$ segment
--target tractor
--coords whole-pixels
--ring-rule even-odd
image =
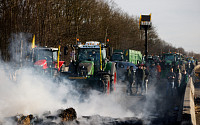
[[[69,66],[69,71],[67,72],[62,72],[62,75],[67,77],[69,80],[76,81],[75,83],[75,87],[79,90],[87,91],[89,89],[94,89],[104,93],[108,93],[108,95],[111,91],[115,90],[115,86],[117,81],[117,74],[116,67],[115,63],[108,60],[107,57],[107,46],[96,41],[89,41],[84,44],[80,43],[76,45],[73,45],[73,48],[76,52],[74,61],[73,59]]]
[[[49,76],[56,78],[59,74],[60,70],[61,72],[65,66],[64,65],[64,61],[59,61],[60,51],[59,53],[59,48],[54,48],[50,47],[52,48],[42,47],[36,47],[32,49],[32,58],[33,66],[39,73],[48,75]]]

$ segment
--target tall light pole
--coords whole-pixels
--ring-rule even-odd
[[[145,61],[147,61],[148,51],[148,31],[151,27],[152,23],[151,22],[151,14],[149,15],[140,15],[139,26],[140,26],[140,30],[145,30]]]

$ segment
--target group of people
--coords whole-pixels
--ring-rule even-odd
[[[179,67],[179,64],[176,69],[175,68],[175,72],[173,68],[170,68],[170,72],[167,75],[167,81],[168,79],[167,88],[166,95],[170,95],[172,96],[176,93],[178,93],[178,95],[181,95],[183,92],[184,94],[185,88],[189,79],[189,75],[186,70],[183,70],[182,74],[181,71]]]
[[[134,70],[132,65],[129,69],[129,67],[127,67],[126,78],[125,76],[127,83],[127,94],[132,95],[132,85],[135,84],[136,86],[136,93],[134,94],[138,94],[139,92],[139,88],[141,88],[140,92],[143,96],[143,94],[147,94],[148,86],[149,83],[153,85],[153,84],[157,83],[157,80],[160,80],[161,74],[161,67],[158,62],[157,64],[153,63],[149,66],[142,64],[137,66],[139,67],[135,70]],[[177,90],[178,94],[183,93],[185,87],[188,81],[189,77],[189,76],[186,70],[184,70],[181,74],[181,71],[179,65],[175,68],[175,72],[173,67],[169,69],[171,70],[167,73],[166,77],[168,82],[167,81],[166,93],[169,94],[173,95],[175,90]]]
[[[149,83],[153,82],[152,83],[156,81],[159,76],[160,78],[159,74],[161,71],[160,65],[159,68],[157,65],[153,64],[151,66],[147,67],[147,65],[142,64],[137,66],[139,67],[135,70],[134,70],[132,65],[129,69],[129,67],[127,67],[126,77],[125,77],[127,81],[127,93],[131,95],[133,94],[132,91],[132,85],[135,84],[136,84],[136,94],[138,94],[139,92],[139,88],[141,88],[140,94],[141,93],[142,94],[146,94],[147,92],[148,87],[148,83]]]

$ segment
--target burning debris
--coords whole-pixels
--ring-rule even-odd
[[[32,114],[31,114],[27,116],[22,115],[18,115],[14,117],[14,121],[16,121],[18,125],[30,125],[32,120],[34,119],[32,118],[34,118]]]
[[[77,115],[75,109],[71,108],[67,108],[69,109],[62,109],[58,110],[56,115],[51,115],[51,112],[46,112],[40,117],[36,115],[37,116],[32,115],[32,114],[25,116],[21,114],[19,115],[17,115],[7,119],[7,120],[12,121],[18,125],[27,125],[44,124],[48,124],[46,125],[53,124],[60,124],[66,122],[75,120],[77,117]]]
[[[61,110],[63,109],[59,110],[59,113],[58,118],[59,116],[62,120],[63,121],[72,121],[76,119],[77,117],[77,115],[75,109],[71,108],[67,108],[69,109]]]

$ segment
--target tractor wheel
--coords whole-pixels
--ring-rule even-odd
[[[108,75],[104,75],[102,80],[103,84],[103,92],[109,94],[110,94],[110,85],[111,87],[110,82],[110,76]]]
[[[112,65],[111,70],[110,79],[111,89],[110,87],[111,92],[116,90],[117,76],[117,71],[115,65]]]

